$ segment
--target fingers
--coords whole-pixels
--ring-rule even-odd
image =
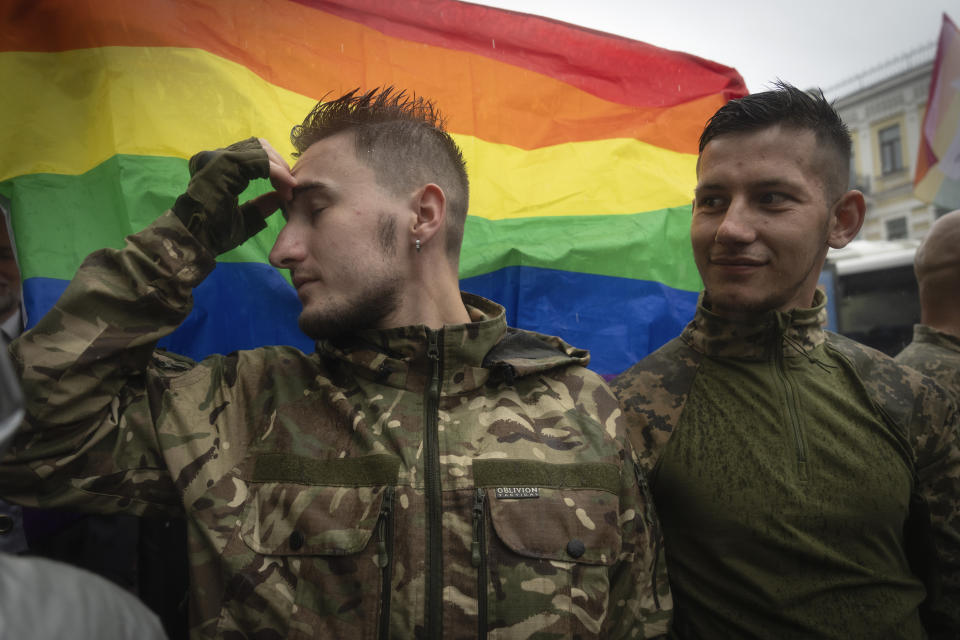
[[[296,178],[292,175],[291,170],[288,164],[284,159],[269,143],[265,138],[258,138],[260,144],[268,156],[270,165],[269,170],[269,178],[272,184],[282,198],[282,200],[288,200],[292,199],[293,193],[293,189],[296,185]],[[269,212],[276,210],[276,207]]]

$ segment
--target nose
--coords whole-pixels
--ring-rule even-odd
[[[297,232],[295,226],[287,222],[278,235],[277,239],[268,256],[269,261],[275,268],[291,269],[305,258],[305,248],[301,239],[303,234]]]
[[[755,217],[747,204],[741,199],[734,199],[724,213],[716,232],[715,241],[720,244],[749,244],[756,239]]]

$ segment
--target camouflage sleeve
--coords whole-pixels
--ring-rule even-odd
[[[28,417],[0,467],[0,494],[16,502],[47,507],[64,506],[90,511],[111,512],[122,510],[142,514],[177,513],[179,501],[164,466],[154,422],[166,379],[192,366],[191,362],[172,356],[154,356],[155,341],[176,329],[192,308],[192,289],[214,268],[214,257],[193,238],[176,216],[169,211],[142,232],[129,236],[123,250],[104,249],[88,256],[56,305],[30,330],[11,345],[11,355],[22,381]]]
[[[939,561],[942,594],[932,607],[937,616],[951,629],[952,637],[960,637],[960,414],[957,407],[942,388],[931,384],[926,388],[927,392],[921,416],[922,426],[913,436],[917,460],[917,470],[921,491],[928,504],[933,532],[933,539]]]
[[[658,638],[666,635],[672,616],[673,604],[668,578],[662,534],[649,488],[630,444],[626,442],[623,451],[624,459],[620,505],[623,541],[620,561],[612,567],[610,603],[624,603],[623,607],[611,607],[612,614],[600,638]]]
[[[651,478],[661,455],[666,446],[681,415],[699,366],[701,356],[689,348],[678,338],[669,342],[611,381],[610,386],[618,400],[625,416],[627,435],[637,455],[644,473]]]

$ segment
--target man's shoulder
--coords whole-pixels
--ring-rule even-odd
[[[937,380],[956,396],[960,398],[960,351],[939,344],[928,342],[919,342],[914,340],[894,358],[897,362],[912,368]]]
[[[668,342],[613,380],[611,386],[626,419],[628,436],[644,470],[648,473],[652,471],[681,416],[703,355],[690,348],[678,337]]]
[[[877,350],[840,335],[827,332],[826,347],[839,355],[850,365],[873,402],[890,418],[912,433],[923,424],[936,426],[942,423],[952,404],[948,393],[936,380]]]
[[[677,337],[671,340],[616,377],[611,382],[611,387],[622,402],[638,393],[642,394],[654,388],[664,389],[677,394],[686,393],[702,359],[702,355],[688,346],[681,338]]]
[[[322,360],[314,353],[306,354],[294,347],[281,345],[273,345],[236,351],[226,354],[211,354],[198,361],[186,356],[162,349],[154,349],[147,372],[170,387],[183,388],[206,382],[206,386],[222,386],[233,387],[238,383],[255,384],[267,379],[271,388],[290,378],[301,379],[306,376],[314,377],[322,366]]]
[[[912,368],[892,357],[878,350],[836,333],[826,332],[826,347],[838,354],[850,363],[868,387],[882,385],[888,388],[887,393],[914,395],[924,387],[924,376]]]

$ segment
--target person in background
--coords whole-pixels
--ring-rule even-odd
[[[99,576],[78,568],[46,559],[12,555],[0,552],[0,639],[61,640],[65,638],[80,640],[164,640],[166,636],[158,618],[134,596]],[[24,416],[22,395],[5,349],[0,352],[0,456],[4,452]]]
[[[89,256],[53,309],[10,347],[24,384],[27,419],[0,468],[0,495],[33,504],[186,518],[191,561],[190,633],[195,637],[437,638],[499,635],[517,637],[646,638],[665,634],[672,607],[652,501],[626,438],[616,399],[600,377],[586,369],[588,354],[556,338],[508,328],[502,306],[459,291],[458,262],[469,197],[463,157],[431,102],[387,88],[322,101],[291,134],[299,157],[293,169],[264,139],[252,138],[190,159],[190,184],[169,210],[119,250],[104,249]],[[298,324],[317,343],[314,354],[279,345],[209,357],[199,362],[155,349],[157,340],[173,331],[190,313],[193,291],[215,267],[215,258],[260,231],[278,207],[286,220],[269,257],[274,266],[288,270],[303,307]],[[239,207],[238,196],[255,178],[269,178],[276,189]]]
[[[186,615],[178,606],[186,591],[186,567],[182,560],[185,549],[185,533],[178,522],[167,520],[139,520],[130,516],[85,515],[70,511],[26,508],[0,500],[0,552],[25,555],[57,562],[48,564],[53,567],[72,565],[86,571],[74,575],[83,576],[93,573],[108,579],[139,597],[160,614],[168,635],[175,638],[186,637]],[[22,278],[17,259],[9,217],[4,208],[0,234],[0,345],[5,356],[10,342],[23,331]],[[38,560],[34,567],[47,566]],[[178,550],[181,555],[171,558]]]
[[[0,346],[5,358],[8,345],[14,339],[19,336],[22,330],[21,291],[21,277],[12,239],[9,220],[5,210],[0,210],[2,217],[0,221]],[[22,507],[0,500],[0,552],[18,554],[27,551],[27,543],[24,529]]]
[[[960,422],[956,404],[942,387],[885,355],[821,328],[826,296],[816,286],[829,247],[843,247],[860,231],[866,207],[862,194],[848,187],[851,142],[848,130],[822,94],[812,95],[780,82],[774,89],[728,102],[708,122],[701,136],[691,226],[692,251],[704,285],[695,316],[682,334],[615,379],[612,385],[627,418],[629,435],[649,477],[663,529],[676,607],[671,636],[682,638],[892,638],[959,637],[960,624]]]
[[[915,325],[913,341],[896,356],[896,360],[933,378],[953,393],[956,398],[960,398],[960,209],[946,214],[935,221],[924,241],[916,252],[914,265],[921,308],[921,324]]]

